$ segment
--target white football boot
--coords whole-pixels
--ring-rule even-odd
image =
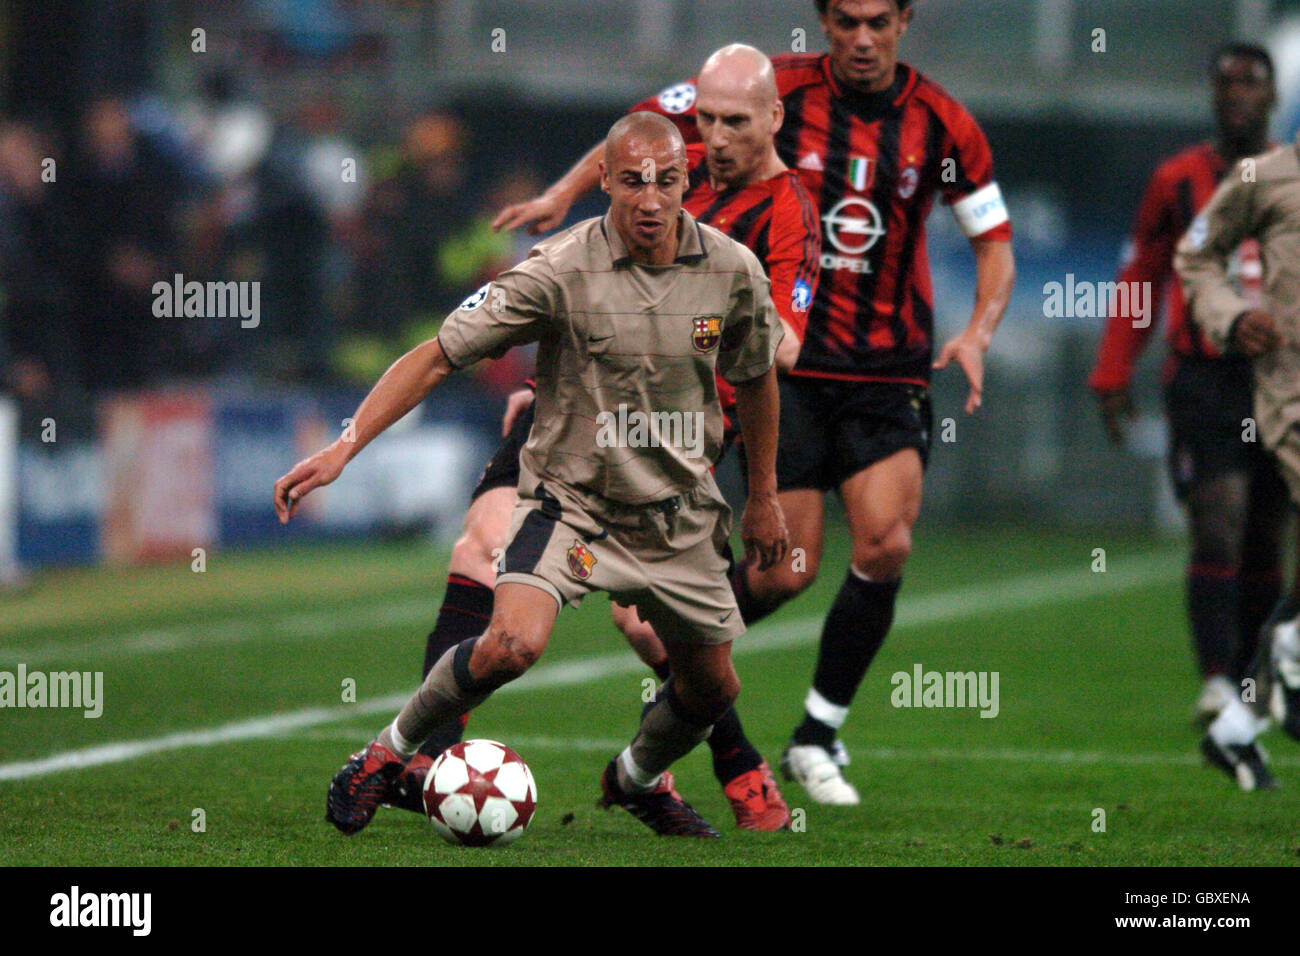
[[[1206,679],[1195,707],[1196,718],[1202,725],[1206,725],[1217,717],[1236,695],[1232,684],[1221,674]]]
[[[849,754],[842,740],[836,738],[830,750],[830,755],[835,764],[840,767],[844,768],[850,765],[851,759]]]
[[[1289,736],[1300,741],[1300,619],[1291,619],[1278,624],[1273,630],[1271,654],[1272,678],[1272,691],[1269,704],[1272,716]]]
[[[1268,717],[1257,717],[1247,705],[1234,698],[1209,726],[1201,742],[1201,751],[1212,765],[1223,771],[1245,791],[1268,790],[1275,789],[1277,785],[1269,769],[1269,756],[1257,742],[1257,738],[1268,727]]]
[[[784,752],[780,765],[785,779],[797,781],[815,802],[822,804],[846,806],[860,804],[860,798],[855,788],[844,779],[834,758],[825,748],[814,745],[801,745],[791,744]]]

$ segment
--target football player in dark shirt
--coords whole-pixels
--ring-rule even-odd
[[[1185,297],[1173,269],[1174,247],[1222,180],[1240,159],[1261,153],[1269,146],[1268,121],[1276,99],[1272,59],[1264,48],[1230,43],[1216,52],[1209,65],[1217,136],[1164,160],[1152,174],[1139,208],[1119,284],[1132,290],[1148,283],[1153,307],[1164,302],[1168,354],[1162,373],[1169,430],[1168,463],[1176,494],[1186,505],[1193,539],[1186,581],[1187,607],[1203,687],[1195,709],[1200,720],[1211,720],[1235,693],[1257,651],[1259,632],[1280,594],[1280,537],[1286,520],[1287,490],[1272,459],[1259,442],[1243,441],[1244,424],[1253,417],[1251,360],[1243,354],[1221,354],[1189,319]],[[1115,297],[1090,380],[1112,441],[1119,442],[1133,407],[1129,390],[1137,358],[1156,328],[1155,315],[1135,315],[1131,296]],[[1260,302],[1262,269],[1257,241],[1249,239],[1237,250],[1232,267],[1243,295]]]

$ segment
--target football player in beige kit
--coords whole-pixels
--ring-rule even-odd
[[[1242,162],[1225,179],[1178,245],[1175,264],[1183,282],[1191,316],[1218,348],[1251,357],[1254,376],[1254,422],[1243,422],[1243,440],[1259,440],[1275,458],[1290,490],[1293,508],[1300,507],[1300,238],[1300,144],[1300,140]],[[1201,747],[1206,756],[1247,791],[1273,787],[1265,756],[1254,741],[1267,725],[1266,707],[1290,737],[1300,740],[1300,570],[1294,570],[1291,592],[1284,596],[1261,631],[1258,658],[1252,670],[1258,685],[1241,699],[1233,698],[1209,727]],[[1234,289],[1227,275],[1227,262],[1236,244],[1249,237],[1258,240],[1263,267],[1264,308],[1255,308]]]
[[[327,800],[327,818],[346,834],[368,825],[392,780],[436,726],[482,703],[493,690],[524,673],[545,649],[559,608],[599,589],[638,609],[665,642],[673,676],[644,715],[636,738],[605,768],[603,802],[623,806],[661,835],[718,836],[675,792],[667,767],[706,737],[711,724],[734,701],[740,686],[730,659],[730,641],[745,631],[725,572],[730,513],[709,469],[721,450],[723,426],[714,368],[737,389],[737,415],[748,453],[749,494],[740,526],[747,555],[767,568],[784,556],[788,533],[776,498],[775,459],[778,400],[773,361],[783,333],[763,267],[750,250],[680,209],[686,182],[686,148],[674,124],[660,116],[636,112],[617,121],[608,135],[600,179],[612,202],[606,216],[587,220],[537,245],[525,261],[496,279],[450,315],[437,336],[401,358],[383,376],[354,415],[353,431],[295,467],[275,485],[275,507],[282,523],[289,521],[306,493],[333,480],[362,447],[413,408],[453,371],[522,343],[538,341],[536,421],[520,457],[520,490],[488,630],[446,652],[394,721],[334,777]]]

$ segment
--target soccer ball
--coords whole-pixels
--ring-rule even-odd
[[[444,751],[433,764],[426,776],[423,797],[426,813],[437,832],[450,843],[477,847],[507,845],[520,837],[531,820],[537,804],[537,788],[530,769],[514,750],[496,741],[477,739],[456,744]]]

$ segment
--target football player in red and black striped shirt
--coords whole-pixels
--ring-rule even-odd
[[[784,55],[772,59],[786,117],[776,142],[782,161],[796,169],[818,208],[824,230],[820,277],[797,366],[782,378],[778,483],[797,561],[762,573],[742,563],[733,581],[742,613],[751,624],[812,584],[822,552],[825,493],[836,489],[844,502],[853,538],[852,563],[825,622],[814,679],[782,766],[820,803],[858,803],[857,791],[844,780],[838,766],[846,761],[836,738],[857,688],[888,631],[920,504],[923,469],[930,438],[929,374],[955,361],[969,378],[968,414],[982,402],[983,358],[1010,297],[1014,276],[1010,221],[993,174],[991,151],[977,123],[958,102],[896,55],[913,13],[909,0],[814,0],[830,53]],[[971,243],[976,263],[976,300],[969,325],[933,358],[933,298],[925,240],[925,219],[937,197],[949,205]],[[595,186],[595,149],[539,198],[504,210],[494,222],[500,228],[531,224],[536,231],[558,227],[573,201]],[[695,111],[696,85],[686,81],[637,106],[673,117],[689,138]]]
[[[773,140],[783,116],[770,60],[754,48],[734,44],[715,53],[701,69],[697,142],[688,147],[688,185],[682,207],[693,216],[751,248],[764,265],[771,283],[771,297],[788,331],[775,357],[778,367],[788,371],[797,360],[809,307],[815,295],[821,246],[817,213],[798,176],[778,158]],[[425,674],[447,649],[482,632],[492,612],[496,557],[504,548],[519,477],[519,452],[532,427],[531,391],[523,390],[510,396],[504,430],[507,436],[482,474],[465,519],[464,533],[453,549],[443,604],[426,646]],[[788,825],[790,815],[766,762],[746,737],[733,707],[715,723],[708,741],[715,771],[741,828],[772,831]],[[389,802],[422,813],[419,796],[425,772],[439,752],[462,738],[462,722],[456,719],[437,729],[407,768]],[[651,627],[633,609],[611,604],[616,622],[638,654],[662,679],[668,676],[667,652]],[[724,411],[734,405],[734,389],[719,376],[717,384]]]
[[[1211,719],[1233,694],[1255,655],[1259,630],[1280,595],[1280,540],[1289,496],[1272,459],[1257,442],[1242,441],[1244,423],[1252,417],[1253,386],[1250,360],[1242,355],[1222,356],[1189,319],[1181,284],[1172,280],[1174,247],[1222,180],[1240,159],[1263,152],[1268,147],[1268,118],[1275,101],[1273,66],[1268,53],[1258,46],[1231,44],[1216,52],[1209,65],[1218,137],[1186,149],[1158,165],[1144,194],[1119,282],[1132,290],[1149,283],[1153,306],[1165,301],[1166,336],[1169,352],[1162,375],[1169,426],[1169,468],[1177,494],[1187,504],[1193,544],[1187,574],[1187,605],[1203,688],[1196,710],[1202,719]],[[1129,390],[1136,360],[1157,327],[1153,317],[1113,306],[1089,383],[1099,401],[1109,435],[1118,444],[1132,407]],[[1257,243],[1251,238],[1238,249],[1233,266],[1246,298],[1259,297],[1262,271]]]

